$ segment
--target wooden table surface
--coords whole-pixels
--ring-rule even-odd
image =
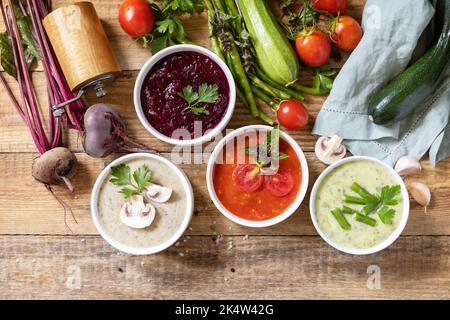
[[[444,161],[434,169],[425,160],[423,173],[419,176],[406,179],[424,182],[431,186],[433,199],[426,216],[417,204],[411,203],[410,219],[402,235],[392,246],[380,253],[368,256],[352,256],[338,252],[323,241],[316,233],[310,219],[307,199],[292,217],[277,226],[261,229],[252,229],[238,226],[221,215],[214,207],[208,195],[205,179],[205,165],[182,165],[192,183],[195,194],[195,214],[189,229],[177,245],[162,253],[149,256],[133,256],[121,253],[110,246],[98,234],[91,219],[89,200],[93,183],[103,167],[114,158],[93,159],[83,153],[82,138],[75,132],[65,132],[64,143],[76,153],[80,166],[74,182],[77,191],[71,195],[64,187],[55,187],[56,193],[71,206],[78,222],[68,221],[73,234],[65,227],[63,210],[48,191],[32,179],[30,172],[31,162],[38,155],[29,135],[1,87],[0,97],[0,298],[128,298],[151,299],[182,298],[205,299],[238,298],[264,299],[329,298],[345,299],[388,298],[450,298],[450,161]],[[108,94],[102,101],[117,105],[132,135],[169,156],[172,147],[151,136],[139,122],[134,111],[132,96],[134,82],[139,70],[151,53],[124,33],[116,20],[121,0],[94,0],[94,4],[107,32],[124,72],[108,89]],[[315,138],[311,133],[312,124],[325,98],[307,97],[306,101],[312,120],[307,130],[291,133],[305,152],[310,167],[311,185],[325,166],[318,162],[313,153]],[[202,45],[209,46],[206,16],[203,14],[184,19],[189,36]],[[234,128],[257,123],[239,102],[229,127]],[[39,65],[32,74],[42,105],[46,109],[45,82]],[[364,0],[353,0],[347,13],[360,19]],[[54,7],[71,2],[70,0],[53,1]],[[90,94],[88,105],[99,101]]]

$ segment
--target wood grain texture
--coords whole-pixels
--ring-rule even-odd
[[[124,120],[131,135],[140,141],[162,152],[170,152],[174,146],[163,142],[154,137],[143,127],[136,114],[133,102],[133,95],[134,83],[138,73],[137,71],[123,72],[112,84],[107,87],[108,95],[100,99],[96,98],[93,92],[88,93],[85,105],[89,106],[95,103],[109,103],[115,105]],[[2,86],[0,86],[0,119],[1,124],[0,128],[0,152],[35,152],[36,149],[28,132],[25,126],[11,104]],[[314,120],[324,101],[324,97],[316,97],[308,96],[305,101],[308,107],[310,118],[309,126],[303,130],[295,132],[290,132],[304,150],[309,151],[313,150],[316,139],[311,133]],[[254,124],[262,124],[260,120],[252,118],[245,106],[238,102],[235,111],[231,120],[227,128],[234,129],[247,125]],[[48,105],[47,101],[45,79],[41,72],[33,73],[33,78],[38,95],[42,114],[48,115]],[[72,150],[76,152],[83,152],[82,141],[79,132],[72,130],[64,130],[64,144]],[[8,77],[8,81],[12,84],[14,80]],[[11,86],[16,89],[15,85]],[[13,91],[18,94],[17,90]]]
[[[179,244],[162,253],[151,256],[131,256],[118,253],[98,236],[80,237],[42,236],[37,237],[17,236],[0,236],[0,298],[30,298],[34,299],[51,298],[62,299],[66,298],[151,299],[312,299],[325,298],[329,299],[410,298],[418,299],[435,298],[450,298],[450,284],[449,263],[450,237],[402,237],[391,247],[379,254],[368,256],[353,256],[339,253],[330,247],[318,237],[274,236],[252,236],[245,240],[241,237],[227,237],[217,245],[210,236],[184,237]],[[369,266],[380,269],[380,289],[368,289],[367,282],[372,272]]]
[[[71,234],[64,224],[64,213],[62,208],[49,192],[32,178],[30,174],[30,165],[36,154],[30,154],[2,153],[0,157],[0,191],[0,204],[0,234]],[[206,168],[205,164],[196,165],[184,164],[182,168],[187,174],[193,186],[195,197],[195,214],[188,234],[194,235],[212,235],[216,233],[231,235],[259,234],[264,235],[316,235],[310,219],[308,205],[308,195],[301,207],[291,218],[280,224],[269,228],[257,229],[241,227],[230,221],[220,214],[211,201],[207,190],[205,176]],[[412,202],[409,222],[403,234],[412,235],[450,235],[450,198],[446,195],[450,194],[450,161],[444,161],[438,168],[434,169],[425,164],[424,171],[420,176],[408,178],[408,181],[421,181],[431,186],[433,198],[427,216],[416,203]],[[62,185],[54,188],[55,193],[70,205],[76,217],[78,224],[68,217],[69,227],[77,234],[97,234],[91,220],[89,203],[91,190],[96,178],[104,166],[114,158],[102,159],[93,159],[84,154],[77,154],[80,165],[73,182],[76,189],[75,194],[70,194]],[[315,155],[311,153],[306,154],[310,170],[310,191],[314,181],[325,167],[315,159]],[[169,153],[165,157],[172,158]]]

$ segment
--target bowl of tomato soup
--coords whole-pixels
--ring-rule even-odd
[[[264,152],[271,144],[267,142],[267,137],[271,135],[273,128],[269,126],[259,125],[251,125],[236,130],[229,134],[218,143],[212,153],[207,166],[207,185],[209,194],[218,210],[229,219],[241,225],[251,227],[266,227],[274,225],[286,219],[296,211],[302,202],[307,192],[309,173],[306,159],[301,149],[294,139],[284,132],[279,130],[278,151],[271,150]],[[278,161],[278,169],[271,168]]]

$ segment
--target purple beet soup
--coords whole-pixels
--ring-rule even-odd
[[[217,126],[224,116],[228,107],[230,91],[229,85],[225,74],[218,64],[205,55],[195,52],[178,52],[165,57],[151,68],[143,83],[141,94],[141,101],[144,114],[151,125],[162,134],[171,137],[173,132],[177,129],[186,129],[190,134],[191,139],[204,135],[206,131]],[[200,103],[196,106],[205,108],[208,114],[204,113],[197,115],[187,109],[188,103],[179,95],[186,86],[191,86],[195,93],[202,84],[217,85],[218,89],[217,99],[212,103]],[[194,137],[194,121],[201,121],[201,128]]]

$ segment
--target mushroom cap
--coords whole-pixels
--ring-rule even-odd
[[[125,202],[121,209],[120,214],[120,218],[121,222],[130,227],[140,229],[145,228],[151,225],[155,218],[156,213],[156,209],[149,203],[144,203],[143,195],[133,195],[129,201]]]
[[[172,194],[172,189],[170,188],[155,184],[148,184],[145,188],[146,190],[144,196],[145,194],[145,199],[148,201],[154,201],[158,203],[163,203],[169,200]]]
[[[324,137],[320,137],[317,141],[315,145],[315,153],[318,159],[324,163],[329,165],[345,157],[347,151],[346,147],[342,144],[343,138],[337,135],[335,135],[330,138]]]

